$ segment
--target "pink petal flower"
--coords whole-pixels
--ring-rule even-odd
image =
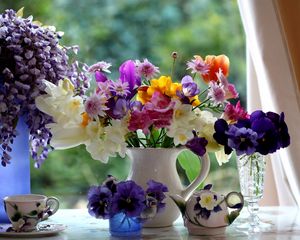
[[[137,72],[139,76],[143,76],[147,79],[151,79],[152,78],[158,73],[159,73],[159,68],[154,65],[146,59],[145,58],[143,62],[141,62],[137,60],[136,62],[136,66]]]
[[[104,116],[105,114],[104,110],[105,111],[109,109],[105,106],[105,105],[107,101],[106,97],[102,95],[96,94],[94,94],[88,98],[87,99],[85,103],[85,110],[89,116],[93,118],[99,115],[100,116]]]
[[[128,129],[131,131],[135,131],[139,129],[141,129],[142,130],[144,134],[149,134],[149,128],[153,123],[148,114],[144,111],[142,111],[136,110],[132,112],[131,115],[129,122]]]
[[[223,118],[227,121],[235,122],[240,119],[249,119],[250,116],[249,115],[244,109],[241,105],[239,100],[236,105],[237,106],[235,106],[231,104],[230,103],[226,105],[224,112],[224,114]]]

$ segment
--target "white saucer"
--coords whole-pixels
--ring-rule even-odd
[[[39,224],[38,227],[40,229],[30,232],[17,232],[11,231],[7,232],[7,229],[11,227],[11,224],[1,224],[0,227],[0,237],[13,237],[18,238],[33,237],[31,238],[40,237],[44,237],[54,235],[59,233],[67,228],[65,225],[61,224]]]

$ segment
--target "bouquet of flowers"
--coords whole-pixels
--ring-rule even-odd
[[[88,193],[88,210],[90,215],[97,218],[108,219],[117,214],[122,214],[126,217],[135,217],[141,222],[154,217],[157,212],[162,212],[165,206],[164,199],[166,198],[165,193],[168,192],[168,188],[161,183],[151,180],[147,181],[148,188],[144,191],[142,187],[138,185],[132,180],[117,182],[113,176],[109,176],[100,186],[92,186]]]
[[[237,98],[238,94],[233,84],[229,83],[227,79],[229,72],[229,60],[227,56],[223,55],[216,56],[210,55],[203,58],[197,55],[186,63],[189,74],[184,74],[179,82],[173,81],[171,76],[161,75],[158,67],[154,65],[146,59],[142,61],[136,60],[127,60],[119,67],[120,77],[115,81],[109,78],[111,64],[102,61],[90,66],[88,70],[95,78],[97,86],[95,91],[89,96],[81,96],[76,93],[76,88],[69,79],[60,80],[57,85],[44,80],[46,94],[36,97],[36,104],[39,109],[52,117],[53,122],[47,125],[52,135],[51,145],[57,149],[63,149],[85,144],[88,152],[96,159],[107,162],[109,157],[119,155],[124,158],[127,147],[156,148],[168,148],[185,146],[193,151],[196,155],[202,156],[207,152],[217,152],[218,160],[220,164],[228,159],[223,153],[222,146],[214,138],[214,124],[218,118],[213,115],[214,112],[218,116],[225,111],[225,115],[235,113],[236,117],[246,114],[239,103],[235,106],[231,105],[228,100]],[[206,86],[201,91],[198,84],[201,80]],[[172,53],[173,67],[178,54]]]
[[[51,115],[43,113],[36,108],[35,101],[36,97],[44,94],[45,85],[43,83],[44,79],[53,84],[57,84],[60,79],[67,77],[72,84],[76,87],[76,94],[84,94],[85,89],[89,87],[86,76],[80,70],[78,62],[68,63],[70,51],[76,53],[78,49],[78,46],[70,47],[64,47],[59,45],[59,41],[63,33],[55,30],[54,26],[44,26],[39,22],[33,21],[33,17],[23,18],[23,8],[16,12],[12,10],[6,10],[0,17],[0,147],[1,164],[5,166],[10,163],[10,154],[15,137],[19,134],[16,129],[17,121],[23,116],[29,129],[30,133],[31,153],[32,157],[36,162],[35,166],[39,167],[46,158],[50,149],[49,144],[51,137],[51,131],[45,126],[53,121]]]

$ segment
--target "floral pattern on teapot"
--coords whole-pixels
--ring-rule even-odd
[[[170,196],[174,201],[179,208],[182,214],[184,221],[185,226],[187,227],[190,233],[199,235],[197,228],[202,230],[203,234],[203,228],[220,228],[229,226],[238,216],[243,207],[244,203],[243,197],[241,193],[235,192],[231,192],[225,196],[212,191],[212,184],[209,184],[199,191],[195,191],[191,197],[187,201],[181,197],[177,195],[172,195]],[[230,207],[232,210],[228,211]]]

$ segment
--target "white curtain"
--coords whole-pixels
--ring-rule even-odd
[[[289,41],[288,37],[294,37],[294,34],[287,34],[290,29],[284,25],[283,20],[294,12],[299,15],[293,18],[297,20],[294,31],[300,31],[300,21],[296,19],[300,16],[300,1],[296,0],[254,0],[238,0],[239,7],[246,35],[248,59],[247,60],[247,66],[248,108],[249,112],[260,108],[266,111],[284,112],[291,137],[291,144],[288,148],[280,150],[276,153],[271,155],[267,162],[267,175],[263,205],[296,205],[300,206],[300,128],[300,98],[299,91],[300,73],[300,66],[296,61],[299,56],[295,54],[293,47],[297,46],[300,54],[300,43],[292,45],[293,41]],[[284,9],[282,2],[288,3],[294,8],[298,8],[298,12],[290,9]],[[282,15],[282,10],[289,14]]]

